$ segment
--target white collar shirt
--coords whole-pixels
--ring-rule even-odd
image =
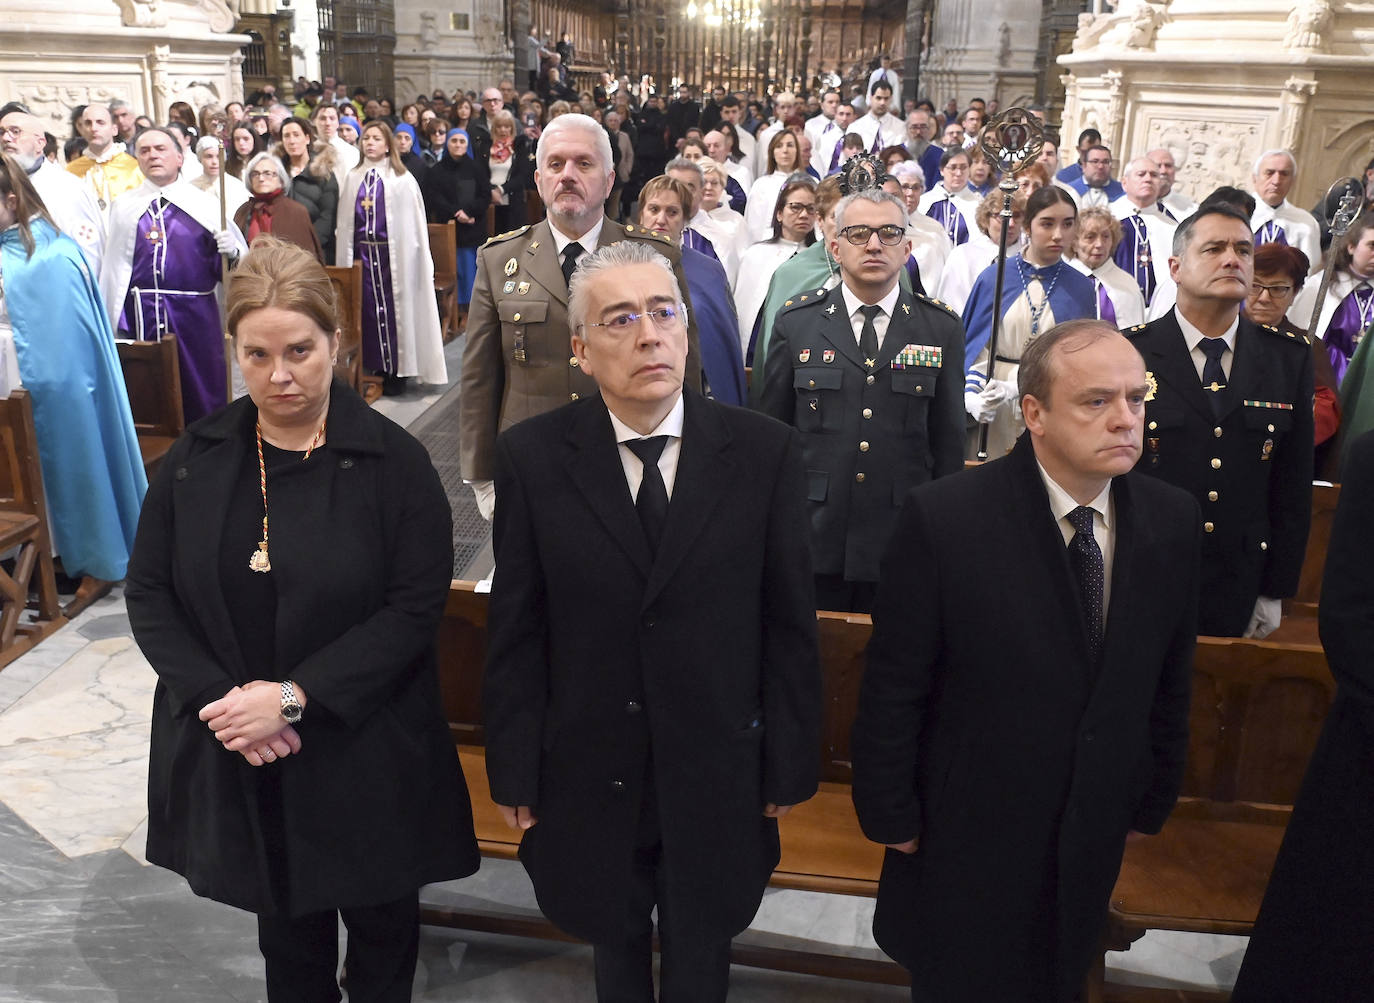
[[[877,304],[880,312],[874,316],[874,326],[877,336],[877,344],[881,351],[900,290],[900,284],[895,282],[892,288]],[[856,296],[846,284],[841,283],[842,294],[856,344],[860,342],[864,319],[861,310],[866,304]]]
[[[1200,383],[1207,358],[1200,346],[1206,335],[1186,319],[1176,306],[1174,312],[1199,378]],[[1239,321],[1239,313],[1221,337],[1228,349],[1222,353],[1221,362],[1223,370],[1229,380],[1233,360]]]
[[[1103,603],[1104,631],[1110,600],[1115,534],[1114,506],[1111,497],[1111,481],[1086,507],[1093,509],[1094,537],[1101,551],[1103,560]],[[1037,459],[1036,463],[1049,497],[1051,511],[1066,547],[1070,544],[1076,532],[1067,516],[1079,506],[1077,501],[1051,477]]]
[[[680,390],[676,402],[666,417],[646,436],[642,436],[623,422],[608,407],[608,412],[615,435],[623,470],[632,500],[636,500],[643,477],[643,462],[625,443],[639,439],[665,435],[669,437],[660,456],[657,464],[664,483],[668,499],[672,499],[681,448],[685,409],[683,396]]]

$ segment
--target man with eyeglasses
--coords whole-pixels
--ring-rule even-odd
[[[1081,177],[1063,184],[1077,199],[1080,208],[1102,207],[1109,208],[1111,203],[1126,193],[1121,183],[1111,177],[1112,155],[1108,148],[1099,145],[1088,150],[1084,156]]]
[[[757,409],[799,429],[808,479],[805,491],[811,515],[811,548],[819,609],[870,612],[879,576],[879,563],[906,493],[915,486],[962,469],[965,432],[962,395],[964,330],[956,315],[924,297],[903,291],[898,281],[911,249],[907,211],[895,196],[873,188],[844,197],[835,209],[836,233],[830,249],[840,268],[839,288],[802,290],[785,302],[774,323]]]
[[[508,429],[496,442],[497,512],[483,703],[490,793],[510,826],[523,831],[520,855],[543,913],[558,927],[593,944],[596,994],[599,1001],[653,1000],[722,1003],[728,994],[730,939],[750,925],[779,856],[777,819],[816,792],[821,696],[810,563],[806,546],[805,477],[796,433],[754,413],[712,402],[685,386],[689,350],[683,291],[656,245],[623,240],[584,256],[572,278],[567,314],[574,360],[600,391]],[[654,989],[651,912],[656,908],[661,957],[659,992]]]
[[[105,230],[105,221],[92,189],[71,173],[46,159],[44,152],[46,138],[42,121],[25,111],[12,111],[0,118],[0,150],[14,157],[26,173],[59,229],[74,239],[81,248],[91,268],[92,276],[99,273]]]
[[[496,434],[521,421],[597,392],[597,386],[568,351],[569,280],[580,256],[617,241],[647,242],[680,269],[680,251],[663,237],[634,224],[622,225],[605,216],[604,205],[612,186],[613,168],[609,137],[598,121],[578,113],[555,117],[543,130],[536,151],[535,183],[548,213],[543,221],[491,238],[479,251],[462,364],[459,423],[461,476],[473,488],[482,517],[490,519],[498,501],[494,485]],[[693,313],[686,318],[689,351],[685,378],[693,389],[700,389],[700,353]],[[685,290],[688,282],[678,270],[678,285]]]

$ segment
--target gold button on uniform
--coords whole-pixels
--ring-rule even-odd
[[[1155,421],[1151,421],[1148,426],[1150,430],[1156,430],[1159,424]]]
[[[808,387],[811,388],[815,388],[816,384],[814,380],[809,380],[808,383]]]
[[[1272,433],[1276,430],[1273,424],[1267,424],[1267,432]]]
[[[923,392],[923,386],[918,384],[915,388],[915,392],[919,393]]]
[[[1261,541],[1260,546],[1261,551],[1267,551],[1267,541]]]
[[[1207,533],[1212,533],[1214,530],[1214,524],[1210,521],[1204,523],[1204,531]]]
[[[862,471],[856,474],[856,482],[862,483],[865,479],[865,475]]]
[[[871,374],[866,377],[866,383],[869,385],[873,385],[876,379],[874,375]]]
[[[521,318],[521,313],[517,312],[513,314],[513,321],[518,322]]]
[[[862,452],[866,452],[869,450],[870,446],[868,441],[861,441],[859,444],[859,450]]]
[[[1222,437],[1223,431],[1222,427],[1218,426],[1214,428],[1214,436],[1218,438]]]
[[[865,408],[862,412],[862,417],[865,419],[871,419],[873,412],[871,408]]]
[[[1222,465],[1222,462],[1220,458],[1213,458],[1211,461],[1211,467],[1214,469],[1220,469]]]
[[[579,394],[575,392],[570,393],[570,400],[575,401],[579,400]]]
[[[1212,502],[1216,502],[1220,496],[1217,491],[1213,490],[1208,492],[1208,500]]]
[[[570,367],[575,368],[579,368],[579,362],[576,356],[572,356],[569,360]]]

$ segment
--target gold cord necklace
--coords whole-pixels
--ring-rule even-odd
[[[260,488],[264,509],[262,526],[263,532],[262,538],[250,559],[249,566],[252,571],[263,573],[270,572],[271,568],[268,552],[268,514],[265,464],[263,450],[261,425],[259,421],[255,426],[260,478]],[[326,432],[327,417],[315,435],[301,462],[308,460]]]

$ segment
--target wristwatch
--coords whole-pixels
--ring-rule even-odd
[[[303,708],[299,702],[292,681],[288,680],[281,682],[281,699],[280,712],[282,717],[287,723],[294,724],[301,720]]]

